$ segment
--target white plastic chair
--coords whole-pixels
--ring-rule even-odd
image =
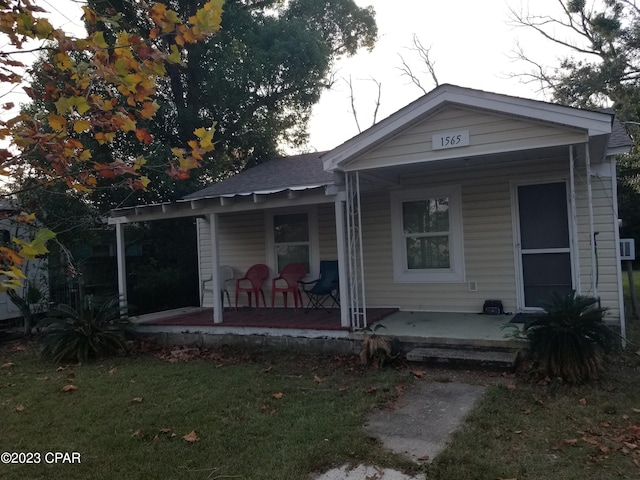
[[[232,266],[223,265],[219,267],[219,279],[220,291],[222,298],[223,309],[224,307],[224,295],[226,294],[228,305],[231,306],[230,297],[226,283],[234,279],[234,272]],[[201,285],[201,299],[200,303],[201,309],[204,305],[204,299],[205,291],[209,291],[213,292],[212,276],[210,276],[202,280]],[[205,285],[209,283],[209,288]]]

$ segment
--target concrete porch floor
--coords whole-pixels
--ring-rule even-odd
[[[320,312],[306,314],[282,309],[258,311],[242,311],[225,313],[225,321],[221,324],[213,325],[211,310],[190,307],[144,315],[134,319],[139,331],[151,333],[197,333],[205,335],[223,335],[286,337],[338,339],[359,341],[371,331],[351,330],[340,327],[339,313],[337,309],[329,314]],[[390,309],[370,309],[369,314],[369,323],[375,334],[398,340],[408,349],[413,345],[420,345],[509,349],[518,347],[519,343],[508,336],[514,330],[505,326],[521,328],[522,324],[509,324],[514,315],[485,315],[474,313],[440,312],[413,312]]]
[[[463,345],[471,347],[480,347],[491,348],[500,347],[507,348],[516,347],[521,344],[509,336],[515,329],[522,328],[522,323],[509,323],[515,315],[486,315],[474,313],[442,312],[420,312],[398,311],[378,321],[374,325],[381,325],[385,328],[377,328],[375,332],[380,335],[396,338],[403,343],[424,343],[436,345]]]

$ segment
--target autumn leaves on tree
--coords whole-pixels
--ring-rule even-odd
[[[7,120],[0,120],[0,172],[10,186],[12,176],[28,170],[38,178],[37,188],[45,188],[61,181],[76,191],[85,192],[95,189],[100,179],[108,179],[128,188],[145,190],[150,181],[145,172],[146,159],[141,155],[134,157],[123,155],[105,160],[94,159],[94,151],[102,146],[133,140],[148,146],[153,140],[152,134],[141,124],[154,118],[160,106],[154,99],[159,80],[165,76],[167,66],[182,63],[184,46],[202,41],[220,29],[223,0],[209,0],[192,16],[184,20],[164,4],[140,2],[147,11],[150,28],[147,36],[119,28],[120,13],[100,15],[87,6],[82,6],[88,33],[84,38],[75,38],[52,26],[45,11],[32,0],[0,0],[0,31],[9,42],[0,55],[0,80],[7,89],[24,81],[26,64],[19,54],[41,50],[52,60],[44,68],[47,80],[42,91],[26,87],[25,91],[32,101],[45,100],[55,105],[55,110],[45,113],[27,110]],[[16,288],[24,277],[20,268],[22,261],[47,252],[46,243],[55,235],[44,228],[29,242],[13,242],[13,246],[1,246],[0,292]],[[200,127],[195,130],[187,148],[173,148],[165,166],[167,174],[176,179],[187,178],[191,170],[199,167],[205,155],[214,149],[215,123],[208,128]],[[2,106],[7,113],[16,108],[11,102]],[[25,213],[22,220],[32,222],[34,217]],[[32,41],[45,42],[33,49]],[[105,34],[105,26],[109,26],[109,35]]]

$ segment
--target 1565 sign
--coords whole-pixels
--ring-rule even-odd
[[[447,132],[436,134],[432,136],[432,146],[433,150],[452,148],[460,147],[469,145],[469,130],[462,130],[464,131]]]

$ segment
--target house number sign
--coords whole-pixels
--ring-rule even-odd
[[[469,131],[466,130],[459,131],[447,132],[436,134],[432,136],[432,146],[433,150],[461,147],[469,145]]]

